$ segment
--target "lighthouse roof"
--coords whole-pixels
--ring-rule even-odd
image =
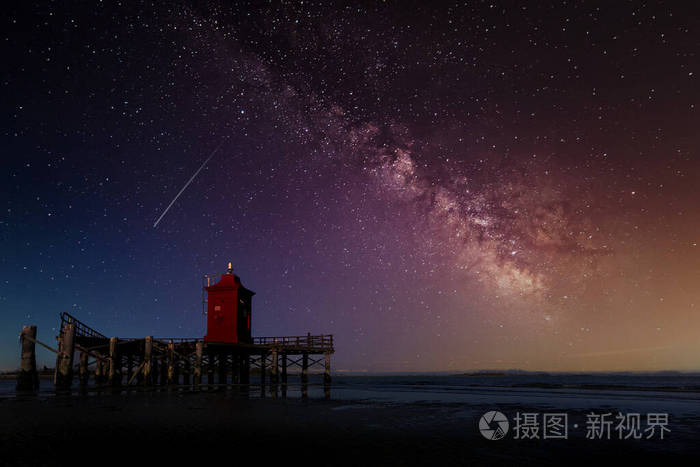
[[[240,278],[236,275],[232,273],[226,273],[222,274],[220,280],[214,284],[204,288],[209,292],[214,291],[227,290],[231,290],[240,289],[252,295],[256,294],[254,292],[244,287],[241,282]]]

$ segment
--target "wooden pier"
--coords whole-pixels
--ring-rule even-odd
[[[260,396],[287,397],[289,369],[299,368],[302,397],[308,397],[309,371],[312,367],[323,367],[323,383],[325,396],[330,398],[331,376],[331,356],[334,352],[333,335],[317,335],[252,338],[252,343],[229,343],[207,342],[200,338],[158,338],[151,336],[136,338],[107,337],[67,313],[62,313],[58,337],[58,348],[53,348],[36,340],[36,326],[24,326],[21,335],[22,357],[17,387],[19,391],[35,391],[38,387],[35,356],[35,344],[39,344],[56,353],[56,367],[53,381],[57,392],[70,391],[76,375],[81,392],[91,388],[120,390],[132,388],[156,388],[196,390],[219,390],[225,388],[235,388],[246,395],[251,389],[251,375],[259,376]]]

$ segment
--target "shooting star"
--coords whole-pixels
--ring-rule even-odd
[[[153,225],[153,228],[156,228],[158,224],[161,220],[167,213],[172,206],[189,185],[196,177],[209,161],[212,158],[222,145],[224,141],[222,141],[212,152],[206,160],[202,164],[199,168],[192,176],[182,188],[173,199]]]

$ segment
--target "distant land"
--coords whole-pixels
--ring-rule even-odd
[[[595,376],[613,376],[617,375],[622,376],[700,376],[700,370],[666,370],[646,371],[642,370],[592,371],[542,371],[515,369],[496,369],[492,370],[486,369],[469,371],[465,370],[459,371],[417,371],[413,372],[409,371],[377,371],[379,372],[365,371],[339,370],[333,373],[337,376],[460,376],[464,377],[491,376],[560,376],[567,375],[584,376],[588,375]]]
[[[539,376],[543,377],[556,376],[631,376],[700,376],[700,371],[662,370],[654,371],[541,371],[523,370],[519,369],[495,370],[485,369],[481,370],[456,372],[452,371],[419,371],[413,372],[407,371],[385,372],[358,371],[342,370],[334,372],[335,376],[351,377],[396,376],[442,376],[465,377],[492,377]],[[11,379],[17,377],[19,369],[0,371],[0,379]],[[37,372],[40,378],[53,377],[54,369],[45,366]]]

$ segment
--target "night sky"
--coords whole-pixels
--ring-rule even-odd
[[[61,312],[68,312],[110,336],[196,337],[205,335],[200,286],[203,273],[223,273],[229,260],[245,286],[253,290],[253,334],[259,336],[334,333],[336,341],[335,370],[424,371],[518,368],[530,370],[700,370],[700,108],[700,9],[689,2],[602,2],[470,2],[432,7],[423,1],[342,6],[312,3],[144,2],[62,2],[3,6],[1,89],[2,95],[0,248],[0,369],[17,368],[21,325],[37,324],[39,339],[53,345]],[[154,228],[155,221],[210,155],[209,161]],[[48,352],[41,352],[40,363],[54,364]]]

